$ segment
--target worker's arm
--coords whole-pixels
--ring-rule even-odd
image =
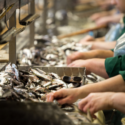
[[[122,112],[125,113],[125,93],[115,93],[111,98],[111,103],[110,103],[113,108],[113,109],[117,109],[117,110]]]
[[[105,41],[105,37],[95,38],[89,35],[87,35],[87,36],[82,39],[81,39],[79,43],[84,45],[86,42],[104,42]]]
[[[89,109],[92,116],[94,116],[95,113],[101,110],[106,110],[115,109],[124,113],[125,113],[125,93],[117,93],[111,92],[107,92],[105,93],[93,93],[89,94],[86,98],[82,99],[79,103],[79,109],[83,111],[83,112],[87,112],[87,109]]]
[[[94,42],[89,44],[93,44],[92,45],[91,49],[93,50],[94,49],[107,49],[107,50],[115,48],[116,42],[117,41],[112,42]]]
[[[91,84],[87,85],[84,86],[79,88],[78,97],[81,99],[85,97],[90,93],[101,92],[125,92],[125,82],[122,76],[120,75],[118,75],[114,77],[108,79],[95,84]]]
[[[114,8],[113,10],[100,12],[98,13],[96,13],[91,16],[90,15],[90,19],[94,21],[98,20],[98,19],[106,16],[110,16],[116,13],[116,10]]]
[[[87,72],[87,74],[91,73],[91,72],[96,74],[104,78],[108,78],[108,75],[106,71],[105,64],[105,59],[91,59],[87,60],[77,60],[72,63],[69,65],[67,66],[72,67],[85,67]]]
[[[92,51],[84,52],[76,52],[72,54],[67,57],[67,65],[68,65],[74,61],[77,60],[82,59],[87,60],[85,59],[99,58],[104,58],[104,59],[109,57],[113,57],[114,54],[115,53],[110,50],[90,50]]]
[[[97,26],[98,25],[102,25],[112,23],[119,23],[122,18],[123,18],[123,14],[117,14],[119,15],[114,15],[100,18],[100,19],[96,21]]]
[[[87,46],[91,45],[91,50],[98,49],[103,49],[107,50],[115,48],[116,42],[117,41],[112,42],[108,42],[94,41],[88,41],[90,42],[86,42],[80,43],[84,46],[86,46],[87,44]]]
[[[82,87],[73,89],[63,89],[58,91],[54,93],[48,94],[47,97],[47,101],[50,102],[54,100],[55,99],[61,104],[67,104],[65,103],[71,104],[78,100],[78,99],[82,99],[89,95],[90,93],[105,92],[125,92],[125,82],[122,77],[123,76],[120,75],[116,76],[112,78],[93,84],[86,85]]]
[[[101,38],[97,38],[96,37],[95,42],[105,42],[105,37],[99,37]]]

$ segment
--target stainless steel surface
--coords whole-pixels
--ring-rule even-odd
[[[29,44],[30,46],[28,47],[33,47],[34,45],[34,39],[35,31],[34,22],[31,23],[29,29],[30,27],[30,37]],[[35,0],[32,0],[30,4],[30,12],[31,14],[35,14]]]
[[[13,37],[9,43],[9,61],[12,63],[16,64],[16,37]],[[9,26],[10,28],[15,27],[16,27],[16,9],[15,11],[11,17],[9,21]]]

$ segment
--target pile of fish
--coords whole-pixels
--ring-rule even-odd
[[[76,51],[83,52],[88,51],[90,48],[90,46],[83,46],[77,42],[76,42],[72,40],[65,40],[59,41],[58,39],[54,39],[50,42],[44,42],[44,43],[39,45],[38,43],[38,41],[36,41],[36,45],[39,47],[34,47],[29,49],[27,48],[24,49],[20,51],[20,53],[18,55],[18,62],[20,65],[27,66],[35,65],[44,66],[57,66],[59,67],[66,66],[66,57],[72,53]],[[39,43],[44,41],[42,40],[42,38],[40,42],[39,40]]]
[[[30,68],[29,71],[18,70],[15,64],[8,64],[3,72],[0,72],[0,100],[8,100],[21,101],[21,102],[25,101],[44,102],[45,102],[46,98],[46,94],[52,92],[56,91],[62,88],[72,88],[81,86],[81,81],[82,81],[81,77],[71,77],[67,76],[61,77],[54,73],[50,73],[48,74],[45,72],[37,68],[36,69]]]
[[[0,72],[0,101],[17,101],[22,102],[27,101],[38,102],[42,102],[40,103],[46,102],[46,95],[51,92],[54,92],[60,89],[65,88],[73,88],[80,87],[81,85],[82,78],[81,77],[69,76],[65,76],[61,77],[54,73],[48,73],[48,74],[42,70],[38,68],[29,68],[29,71],[19,70],[18,70],[16,65],[14,64],[8,64],[5,69],[5,71]],[[60,107],[71,120],[77,125],[83,125],[83,123],[90,123],[93,121],[90,121],[86,115],[86,114],[83,113],[81,114],[76,105],[72,104],[74,105],[64,105],[60,106]],[[56,100],[55,99],[53,103],[58,104]]]

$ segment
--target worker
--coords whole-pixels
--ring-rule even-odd
[[[86,59],[97,58],[101,58],[105,59],[111,57],[115,56],[114,55],[114,52],[110,50],[90,50],[92,51],[84,52],[76,52],[72,54],[67,57],[67,65],[72,66],[76,66],[80,67],[78,66],[83,66],[83,62],[86,63],[88,60],[89,62],[91,61]],[[116,44],[116,42],[111,42],[113,43],[108,42],[110,43],[101,43],[103,44],[96,43],[98,44],[92,43],[92,46],[98,47],[102,48],[109,49],[115,48]],[[116,0],[118,1],[114,0],[110,0],[112,1],[112,4],[117,5],[117,7],[121,12],[125,13],[125,1],[121,0]],[[121,36],[125,31],[125,25],[124,27]],[[125,22],[125,17],[124,19],[124,24]],[[82,60],[80,59],[85,59],[83,60]],[[77,61],[74,60],[78,60],[79,61]],[[76,61],[75,62],[74,62],[72,61]],[[119,41],[118,39],[117,41]],[[85,62],[84,60],[85,60],[86,60]]]
[[[107,78],[106,72],[109,74],[107,75],[112,77],[115,73],[116,76],[122,68],[123,71],[125,67],[124,65],[125,57],[125,34],[123,34],[119,39],[117,42],[116,46],[114,50],[115,51],[107,50],[92,50],[88,52],[78,53],[80,52],[73,54],[71,54],[73,55],[69,57],[71,58],[67,58],[67,64],[70,64],[67,66],[74,67],[86,67],[87,71],[89,72],[93,72],[98,75],[103,76],[101,77]],[[79,60],[76,59],[80,58],[79,59]],[[75,60],[77,61],[74,61]]]
[[[96,13],[91,16],[90,17],[90,18],[93,22],[94,20],[97,25],[102,25],[107,24],[107,25],[111,23],[119,23],[121,18],[123,17],[123,14],[118,11],[120,10],[114,9],[113,10],[107,11]]]
[[[87,112],[88,108],[89,109],[92,116],[94,116],[94,113],[98,112],[96,111],[105,110],[114,109],[114,108],[124,113],[125,113],[125,107],[124,109],[125,103],[124,99],[125,94],[119,92],[125,92],[125,78],[120,75],[118,75],[104,81],[98,82],[100,83],[86,85],[82,87],[71,89],[62,89],[56,92],[48,94],[47,97],[47,102],[52,102],[53,100],[57,100],[60,105],[67,104],[71,104],[75,102],[79,99],[83,99],[79,102],[78,108],[84,112]],[[119,112],[116,112],[115,116],[115,120],[111,122],[114,122],[114,125],[121,125],[121,120],[124,116],[125,115]],[[103,93],[106,92],[108,93]],[[121,99],[122,97],[122,101]],[[124,72],[125,74],[125,71]],[[112,93],[113,92],[115,93]]]
[[[93,50],[94,49],[110,49],[114,48],[116,44],[116,40],[125,32],[125,24],[124,26],[125,22],[125,17],[122,18],[122,22],[123,23],[119,23],[117,24],[112,26],[112,27],[106,35],[105,37],[97,38],[91,37],[93,36],[88,35],[84,38],[82,40],[81,39],[79,43],[83,45],[91,45],[91,49]],[[122,15],[120,16],[122,17]],[[111,43],[112,42],[114,43]]]
[[[84,45],[91,45],[91,49],[110,49],[114,48],[116,44],[116,40],[125,32],[125,25],[124,27],[125,21],[125,17],[122,16],[124,15],[122,14],[118,14],[114,16],[110,16],[115,12],[113,11],[114,12],[109,12],[108,15],[109,15],[108,18],[108,23],[112,21],[113,23],[114,21],[119,22],[121,17],[122,18],[123,18],[122,21],[122,23],[118,24],[117,25],[112,27],[110,31],[108,32],[106,36],[101,38],[97,38],[95,39],[94,37],[90,36],[89,35],[84,38],[85,39],[80,40],[80,43]],[[107,15],[106,14],[105,12],[102,14],[101,13],[101,17],[99,13],[92,16],[91,18],[95,20],[96,20],[102,17],[102,15]],[[124,13],[124,9],[123,9],[122,5],[118,4],[114,2],[111,3],[118,6],[117,7],[120,11]],[[113,41],[113,43],[101,43],[105,41],[108,42]],[[101,19],[99,20],[103,20],[103,24],[105,24],[105,20],[104,22],[105,19]],[[90,43],[85,43],[85,42],[89,42]],[[95,43],[96,42],[98,43]]]
[[[92,59],[82,60],[78,60],[69,65],[69,66],[76,67],[86,67],[86,73],[89,74],[92,72],[106,79],[106,80],[99,82],[95,84],[89,84],[78,88],[70,89],[63,89],[53,93],[48,94],[47,97],[47,101],[50,102],[51,102],[56,99],[57,100],[59,104],[63,105],[64,104],[71,104],[75,102],[79,99],[82,99],[79,104],[79,109],[85,112],[87,112],[88,107],[92,116],[94,115],[94,113],[100,110],[104,110],[116,108],[116,109],[125,113],[125,110],[123,106],[125,105],[125,102],[121,100],[122,101],[117,102],[117,100],[120,95],[123,97],[125,95],[122,93],[119,95],[118,92],[125,92],[125,48],[124,50],[125,47],[123,43],[125,42],[125,34],[123,34],[123,35],[118,41],[116,47],[115,46],[114,53],[115,57],[113,57],[105,59],[95,59],[97,58]],[[116,116],[116,120],[114,125],[120,125],[120,123],[121,119],[124,115],[119,112],[117,112],[115,118]],[[117,92],[118,96],[114,93],[103,93],[106,92]],[[112,95],[116,95],[115,97]],[[113,97],[113,100],[110,100],[112,99]],[[114,101],[115,98],[116,101]],[[95,94],[90,94],[93,93]],[[118,0],[120,1],[122,0]],[[118,118],[117,116],[118,114]]]
[[[55,99],[57,100],[59,104],[63,105],[64,104],[71,104],[75,102],[79,99],[83,99],[79,104],[79,109],[80,109],[85,112],[87,112],[87,109],[89,108],[92,115],[96,112],[100,110],[103,110],[110,109],[113,107],[108,107],[105,109],[102,105],[102,108],[99,104],[99,107],[96,109],[92,109],[94,108],[94,104],[90,106],[93,106],[93,108],[89,107],[89,104],[88,107],[84,107],[87,103],[86,101],[86,104],[84,104],[86,100],[91,102],[92,101],[92,97],[95,101],[96,97],[95,95],[97,95],[98,101],[94,103],[96,103],[98,104],[99,99],[103,98],[100,100],[100,104],[101,102],[102,101],[106,101],[102,103],[106,103],[103,105],[107,106],[111,104],[111,106],[113,105],[112,104],[111,100],[107,100],[110,98],[106,97],[107,93],[105,96],[104,92],[125,92],[125,80],[121,75],[117,75],[117,76],[108,79],[104,81],[99,82],[95,84],[89,84],[78,88],[70,89],[63,89],[56,91],[58,92],[51,93],[47,95],[47,102],[51,102]],[[115,94],[113,93],[108,93],[108,95],[111,99],[112,98],[112,94]],[[92,94],[90,96],[90,93],[100,93],[100,97],[99,94]],[[120,111],[124,111],[125,114],[125,108],[124,110],[120,110]],[[101,95],[102,93],[102,97]],[[125,103],[124,104],[125,106]]]
[[[92,56],[96,53],[91,52],[85,53],[89,55],[85,55],[82,57],[86,59],[82,60],[78,60],[73,62],[74,63],[69,64],[69,66],[74,67],[86,67],[87,74],[89,74],[92,72],[96,74],[105,78],[106,78],[106,80],[93,84],[86,85],[82,87],[73,89],[63,89],[58,91],[54,93],[49,93],[51,94],[47,95],[47,101],[50,102],[54,100],[55,99],[57,100],[59,104],[64,104],[66,103],[71,104],[75,102],[79,99],[83,99],[79,104],[79,108],[84,111],[86,112],[88,107],[89,108],[92,115],[97,111],[103,109],[101,110],[105,109],[104,105],[106,106],[105,104],[101,107],[99,108],[95,110],[94,107],[94,102],[93,105],[88,105],[91,104],[83,101],[87,99],[85,98],[89,98],[89,94],[91,93],[106,92],[125,92],[125,49],[125,44],[124,46],[125,40],[125,34],[123,34],[119,39],[114,50],[114,52],[110,50],[101,50],[105,53],[102,53],[94,58]],[[121,9],[123,9],[125,5],[125,1],[123,0],[111,0],[115,3],[119,5],[121,5]],[[121,106],[116,104],[119,104],[124,105],[124,102],[120,101],[122,102],[116,103],[115,104],[118,106],[116,107],[111,106],[110,108],[115,108],[121,110],[119,111],[124,111],[123,107],[120,108],[120,107]],[[111,56],[110,58],[106,58],[109,56]],[[100,56],[102,58],[97,58]],[[89,58],[93,58],[94,59],[89,59]],[[110,103],[112,103],[111,100]],[[113,56],[114,54],[114,58]],[[110,97],[110,93],[109,94]]]
[[[92,93],[90,94],[79,102],[79,109],[85,112],[87,112],[87,109],[90,109],[91,113],[91,114],[93,117],[95,113],[101,110],[108,110],[115,109],[120,111],[125,114],[125,93],[119,92],[121,93],[110,92],[107,92],[103,93]]]

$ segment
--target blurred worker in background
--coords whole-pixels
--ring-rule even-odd
[[[112,51],[110,50],[91,50],[93,51],[85,52],[78,52],[74,53],[67,57],[67,62],[68,66],[70,63],[70,66],[82,66],[82,62],[80,61],[76,61],[74,60],[84,59],[83,61],[87,59],[96,58],[104,58],[113,57],[114,55],[113,49]],[[116,44],[116,42],[96,42],[90,41],[92,42],[85,42],[84,46],[85,45],[89,45],[87,44],[91,45],[90,44],[92,45],[92,49],[111,49],[115,48]],[[124,0],[120,0],[116,1],[117,0],[111,0],[112,4],[116,5],[119,10],[124,13],[125,13],[125,5],[124,1],[125,2]],[[121,33],[120,36],[124,34],[125,30],[125,16],[123,19],[123,28]],[[123,50],[125,49],[125,48],[121,48],[124,49],[121,51],[123,51],[122,55],[123,53],[125,54]],[[117,40],[117,44],[118,42],[120,40]],[[124,44],[123,42],[122,46],[125,47],[123,46]],[[73,62],[74,61],[76,62]]]
[[[125,23],[125,19],[123,15],[124,14],[119,13],[121,14],[116,14],[112,16],[106,17],[101,18],[100,20],[102,20],[101,25],[104,25],[108,23],[114,23],[116,24],[112,24],[111,27],[111,29],[109,31],[106,35],[107,36],[99,38],[95,38],[92,36],[88,35],[84,38],[81,40],[80,39],[80,44],[85,45],[89,45],[93,44],[91,49],[96,49],[100,48],[98,49],[103,49],[103,47],[107,49],[108,49],[110,48],[106,48],[108,44],[108,43],[105,45],[105,43],[100,43],[98,42],[116,42],[117,39],[123,34],[125,30],[125,25],[124,27]],[[98,47],[99,45],[101,46],[102,44],[102,48]],[[114,46],[110,46],[113,48],[114,48]],[[85,43],[85,42],[89,42],[90,43]],[[112,22],[108,22],[109,20]],[[117,22],[117,25],[116,23],[114,22]],[[96,41],[97,43],[95,43]],[[113,45],[115,45],[114,43]],[[108,21],[107,20],[108,18]]]
[[[120,11],[124,13],[124,10],[119,7],[122,5],[116,5],[117,4],[116,3],[112,1],[111,4],[116,6],[117,8],[110,11],[106,11],[94,14],[89,18],[95,21],[97,25],[101,25],[115,23],[111,28],[108,33],[107,33],[105,37],[97,38],[95,38],[89,35],[84,38],[81,40],[80,41],[81,44],[86,45],[92,45],[91,49],[110,49],[115,47],[116,41],[124,32],[125,30],[125,19],[124,14],[120,13],[117,9],[121,10]],[[100,42],[106,42],[104,41],[109,42],[115,42],[113,43],[99,43]],[[85,43],[85,42],[89,42],[90,43]],[[97,42],[97,43],[93,43],[96,42]],[[117,23],[119,24],[116,24]]]
[[[107,24],[108,25],[110,23],[119,23],[122,17],[123,17],[123,13],[122,15],[118,10],[114,8],[114,9],[109,11],[105,11],[93,14],[90,18],[93,22],[94,20],[97,25],[102,25]]]

